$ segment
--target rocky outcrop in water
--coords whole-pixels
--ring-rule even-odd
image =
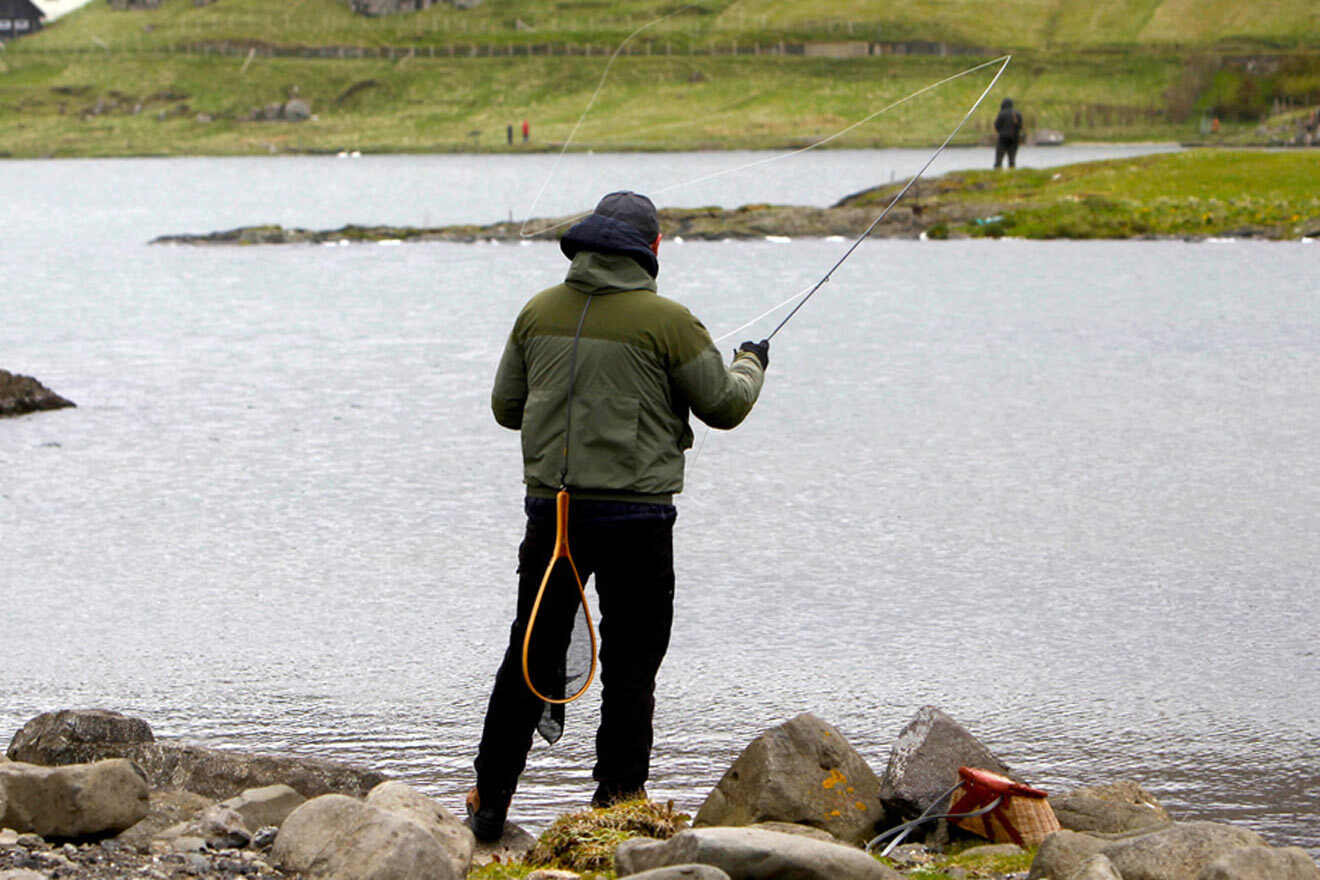
[[[346,226],[329,230],[312,230],[271,225],[251,226],[203,234],[180,234],[159,236],[151,244],[224,245],[292,244],[340,244],[389,241],[406,242],[440,241],[462,243],[487,242],[515,242],[527,239],[557,241],[576,218],[568,217],[478,225],[457,225],[440,227]],[[658,215],[667,240],[699,240],[855,237],[865,230],[878,213],[874,209],[846,206],[823,208],[761,204],[731,209],[712,207],[689,209],[662,209]],[[900,205],[871,233],[877,237],[918,238],[929,222],[920,218],[920,204],[909,206]]]
[[[334,792],[362,796],[386,779],[383,774],[346,764],[319,759],[277,755],[251,754],[177,743],[157,742],[145,722],[98,710],[86,712],[64,711],[40,715],[26,723],[14,738],[7,752],[9,759],[53,766],[102,760],[111,757],[127,758],[139,767],[152,787],[182,789],[215,798],[229,798],[247,789],[286,783],[306,798]]]
[[[32,377],[0,370],[0,417],[26,414],[37,411],[74,407],[74,403],[55,393]]]

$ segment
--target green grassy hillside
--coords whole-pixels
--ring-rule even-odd
[[[54,25],[40,38],[47,46],[152,46],[194,40],[251,40],[287,46],[429,44],[457,41],[512,42],[616,40],[646,24],[645,36],[687,47],[739,37],[745,40],[844,39],[891,41],[922,40],[1007,51],[1097,47],[1299,47],[1320,45],[1320,5],[1310,0],[1272,0],[1248,4],[1230,0],[1118,0],[1088,5],[1070,0],[918,0],[898,5],[870,0],[701,0],[686,4],[657,0],[488,0],[472,10],[460,10],[443,3],[421,12],[370,19],[352,13],[346,0],[221,0],[199,8],[190,0],[166,0],[157,11],[115,11],[97,0]]]
[[[1073,140],[1183,140],[1201,138],[1203,121],[1219,117],[1218,141],[1264,143],[1296,133],[1296,120],[1320,102],[1320,50],[1320,5],[1311,0],[1276,0],[1252,5],[1252,16],[1225,0],[1122,0],[1091,7],[1062,0],[927,0],[898,6],[866,0],[707,0],[682,6],[660,0],[490,0],[466,12],[444,3],[421,12],[370,19],[353,14],[345,0],[221,0],[199,7],[191,0],[167,0],[156,10],[123,12],[97,0],[33,36],[12,42],[0,54],[0,156],[234,153],[319,150],[416,151],[505,149],[505,127],[527,118],[533,123],[532,149],[557,147],[581,121],[573,145],[593,149],[759,148],[804,145],[828,136],[907,94],[1006,50],[1016,58],[986,105],[961,136],[963,144],[988,138],[999,97],[1011,94],[1023,110],[1029,130],[1057,129]],[[988,72],[948,85],[831,141],[836,146],[925,145],[940,141],[988,81]],[[310,104],[315,118],[299,123],[252,121],[252,110],[296,96]],[[867,45],[888,54],[836,58],[815,56],[829,44]],[[635,32],[586,115],[611,53]]]

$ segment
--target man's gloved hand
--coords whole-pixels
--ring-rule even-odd
[[[769,340],[764,338],[761,342],[744,341],[739,347],[738,352],[746,351],[755,355],[760,363],[764,371],[768,366],[768,360]]]

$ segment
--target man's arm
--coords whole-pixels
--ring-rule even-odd
[[[671,370],[674,382],[685,397],[692,412],[702,421],[714,428],[729,429],[737,426],[750,413],[763,385],[765,371],[761,360],[755,352],[743,349],[735,352],[732,364],[726,366],[704,326],[693,317],[686,331],[685,347],[698,353]]]
[[[528,392],[525,361],[514,331],[510,333],[497,370],[491,397],[491,406],[495,419],[501,426],[515,430],[520,429]]]

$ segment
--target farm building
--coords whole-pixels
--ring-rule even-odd
[[[12,39],[32,33],[41,29],[44,13],[29,0],[0,0],[0,42]]]

